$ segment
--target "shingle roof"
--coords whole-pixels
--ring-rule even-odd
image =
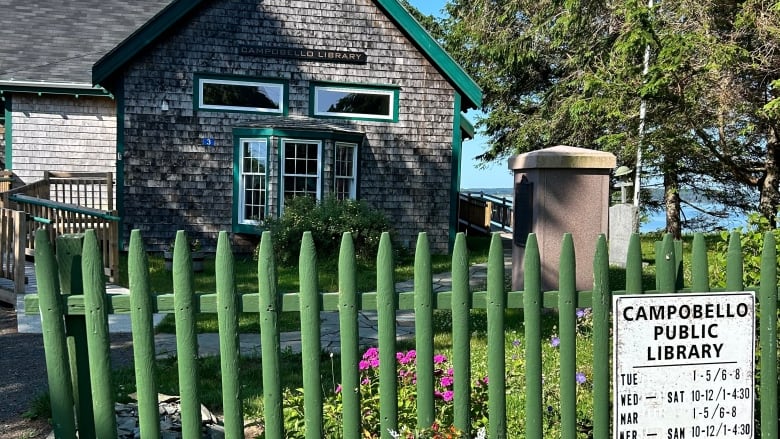
[[[0,81],[43,81],[49,83],[70,83],[92,85],[92,65],[171,2],[171,0],[0,0]]]

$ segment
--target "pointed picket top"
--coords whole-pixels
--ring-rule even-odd
[[[644,292],[643,285],[643,281],[641,245],[640,235],[637,233],[633,233],[630,238],[627,251],[626,270],[626,282],[625,289],[627,294],[640,294]]]
[[[730,234],[730,236],[727,253],[726,272],[726,291],[741,291],[744,289],[743,278],[743,261],[741,241],[741,235],[739,231],[735,231]]]

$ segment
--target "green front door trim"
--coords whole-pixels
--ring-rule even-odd
[[[4,142],[5,140],[5,170],[13,170],[12,163],[13,156],[12,139],[13,120],[12,115],[12,97],[9,95],[5,95],[5,107],[4,111],[5,127]]]

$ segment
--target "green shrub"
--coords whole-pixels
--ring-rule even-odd
[[[746,287],[758,286],[760,282],[761,259],[766,232],[772,231],[775,237],[778,253],[780,253],[780,229],[773,229],[767,218],[755,213],[749,215],[747,225],[744,229],[740,227],[736,229],[740,234],[743,259],[743,282]],[[725,286],[726,266],[727,253],[731,232],[723,231],[721,235],[721,240],[716,243],[714,255],[710,271],[711,283],[715,285]],[[778,260],[778,268],[780,268],[780,260]]]
[[[331,196],[319,202],[310,197],[297,197],[286,201],[283,215],[279,218],[266,221],[265,227],[272,232],[274,240],[274,249],[277,261],[284,264],[296,262],[299,256],[301,239],[304,232],[311,231],[318,255],[338,255],[343,233],[351,231],[357,257],[366,259],[375,258],[382,232],[390,231],[390,224],[382,212],[372,208],[362,201],[348,200],[339,200]]]

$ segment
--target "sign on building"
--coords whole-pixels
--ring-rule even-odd
[[[615,439],[642,439],[753,438],[754,412],[755,302],[753,292],[733,293],[613,296],[613,355],[614,373],[613,430]]]

